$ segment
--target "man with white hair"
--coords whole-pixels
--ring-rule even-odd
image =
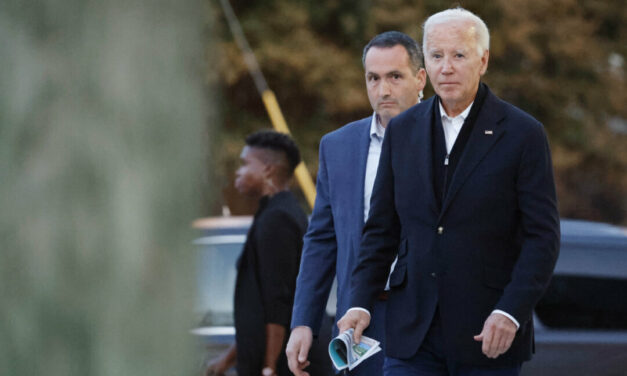
[[[519,375],[522,363],[530,359],[534,350],[532,312],[551,278],[559,249],[559,221],[550,152],[543,126],[528,114],[496,97],[480,79],[487,69],[489,54],[489,31],[481,19],[465,9],[455,8],[432,15],[424,24],[423,49],[426,71],[437,95],[394,118],[388,126],[372,196],[371,213],[364,229],[358,263],[352,274],[351,308],[338,323],[340,330],[354,328],[356,342],[370,322],[369,310],[380,288],[385,284],[389,265],[398,254],[398,261],[389,281],[390,289],[387,309],[385,375],[479,375],[502,376]]]

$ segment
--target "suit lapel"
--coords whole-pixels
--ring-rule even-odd
[[[500,112],[501,108],[492,93],[488,92],[469,139],[464,149],[462,156],[454,173],[448,190],[443,202],[440,218],[444,215],[448,207],[459,190],[475,168],[482,160],[495,143],[502,137],[505,131],[498,124],[504,115]]]
[[[411,128],[416,137],[416,158],[417,173],[419,177],[419,182],[421,190],[427,194],[426,199],[434,213],[438,213],[433,183],[434,179],[433,162],[433,157],[432,146],[433,148],[432,125],[433,114],[434,108],[433,103],[438,103],[431,97],[432,105],[425,107],[429,108],[423,112],[415,114],[415,124]]]

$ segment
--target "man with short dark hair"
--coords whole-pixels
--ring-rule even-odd
[[[542,125],[528,114],[495,96],[481,80],[488,67],[489,35],[485,22],[462,7],[436,13],[425,22],[423,45],[426,71],[437,95],[393,119],[386,133],[372,199],[372,213],[364,228],[359,262],[352,275],[351,308],[338,323],[340,330],[355,328],[355,340],[359,341],[362,331],[370,321],[369,311],[387,278],[386,268],[398,257],[396,267],[389,279],[390,291],[387,309],[385,376],[419,375],[434,376],[519,376],[522,362],[530,359],[533,352],[533,310],[549,282],[558,254],[560,232],[550,150]]]
[[[300,161],[300,151],[288,135],[272,131],[261,131],[248,136],[240,157],[241,165],[236,174],[235,186],[240,193],[259,199],[259,206],[248,234],[247,239],[237,263],[237,277],[235,291],[234,312],[236,335],[236,344],[226,353],[208,365],[207,374],[221,374],[235,363],[239,376],[289,376],[285,354],[286,334],[290,324],[296,276],[298,272],[304,232],[307,226],[307,217],[294,195],[288,189],[295,168]]]
[[[304,243],[303,255],[297,285],[291,333],[287,348],[290,370],[297,376],[308,375],[303,369],[308,363],[308,358],[313,336],[319,330],[333,280],[337,277],[337,299],[336,316],[340,317],[348,307],[348,294],[350,290],[350,273],[358,257],[358,246],[363,226],[369,212],[370,198],[379,160],[385,129],[391,119],[417,103],[426,82],[425,72],[421,65],[422,57],[419,46],[411,37],[396,31],[390,31],[375,36],[364,48],[362,58],[368,97],[374,112],[372,116],[351,123],[323,137],[320,144],[316,202]],[[382,286],[373,313],[373,324],[366,334],[380,341],[385,346],[383,326],[386,295]],[[381,376],[383,357],[379,352],[349,373],[353,375]],[[335,335],[338,329],[334,326]]]

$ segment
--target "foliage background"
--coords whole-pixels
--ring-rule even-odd
[[[484,80],[497,95],[530,113],[545,125],[552,146],[561,216],[627,224],[627,90],[625,72],[627,8],[622,0],[503,0],[487,1],[471,0],[456,2],[433,0],[416,1],[400,0],[351,1],[347,0],[268,0],[251,2],[234,0],[232,4],[271,88],[275,91],[287,121],[314,177],[317,170],[317,146],[322,135],[352,121],[370,115],[372,111],[367,99],[361,63],[361,48],[377,33],[393,29],[403,31],[421,42],[421,24],[429,14],[454,6],[460,5],[480,15],[491,30],[491,45],[489,68]],[[254,130],[271,127],[263,106],[225,22],[217,0],[209,2],[215,9],[212,24],[219,39],[217,47],[209,51],[208,80],[216,85],[222,131],[216,140],[216,170],[211,171],[224,194],[221,202],[208,209],[209,214],[219,214],[220,205],[228,205],[234,214],[254,212],[254,205],[237,196],[232,187],[232,178],[244,135]],[[424,96],[434,95],[428,83]]]

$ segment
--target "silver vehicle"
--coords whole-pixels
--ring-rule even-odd
[[[574,220],[561,220],[562,233],[560,254],[552,281],[544,296],[537,306],[534,317],[536,330],[535,335],[536,353],[533,359],[523,365],[522,376],[627,376],[627,229],[602,223]],[[252,217],[226,217],[204,219],[197,222],[196,226],[203,234],[195,241],[198,260],[198,290],[197,311],[202,318],[198,327],[193,330],[211,351],[220,351],[234,341],[233,315],[233,296],[236,270],[235,263],[245,241],[248,228],[252,221]],[[324,331],[319,339],[322,354],[330,338],[330,330],[335,307],[335,294],[329,300]]]
[[[196,335],[207,350],[206,358],[210,359],[218,355],[226,349],[234,342],[235,334],[233,318],[233,303],[236,275],[236,261],[242,250],[248,229],[252,223],[252,217],[244,216],[242,217],[219,217],[202,219],[195,222],[194,227],[202,231],[202,236],[195,240],[197,255],[197,276],[198,290],[197,304],[195,308],[199,318],[199,325],[190,332]],[[327,351],[327,346],[331,339],[331,331],[334,314],[327,309],[319,335],[314,341],[310,354],[309,359],[316,367],[318,374],[322,373],[330,376],[334,374]],[[335,294],[331,294],[329,306],[335,307]]]

